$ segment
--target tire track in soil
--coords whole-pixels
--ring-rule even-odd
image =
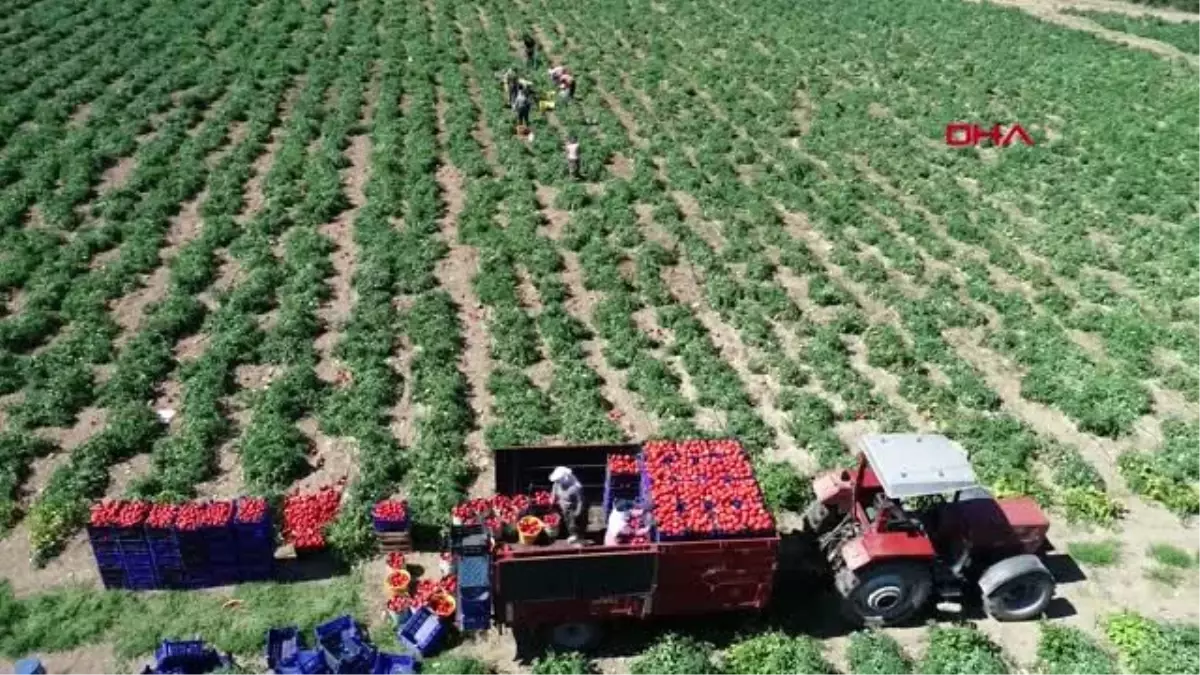
[[[435,177],[445,209],[439,221],[441,238],[450,250],[435,266],[434,274],[440,287],[448,293],[458,309],[458,319],[464,330],[464,345],[459,365],[468,382],[468,402],[474,414],[474,424],[465,441],[469,461],[479,471],[468,491],[471,497],[484,496],[494,483],[494,466],[482,432],[495,420],[491,394],[486,384],[492,369],[490,338],[487,329],[488,312],[474,292],[472,280],[479,267],[480,256],[477,248],[460,242],[458,220],[465,203],[464,178],[460,170],[451,163],[445,152],[448,140],[445,119],[446,103],[444,91],[439,86],[436,100],[437,138],[439,150],[439,165]],[[480,114],[475,136],[494,171],[498,169],[490,136]],[[473,78],[468,76],[467,80],[476,109],[481,110],[478,87]]]
[[[658,421],[638,404],[634,395],[627,387],[627,374],[610,366],[602,354],[602,341],[597,334],[593,318],[596,305],[601,301],[602,293],[585,289],[583,272],[578,253],[560,246],[559,251],[563,258],[562,280],[569,292],[563,306],[570,315],[584,324],[592,337],[579,343],[588,367],[601,378],[601,395],[618,414],[614,421],[629,438],[640,439],[653,438],[657,433]],[[542,233],[557,244],[562,234],[562,226],[570,220],[571,215],[552,206],[557,189],[538,185],[537,197],[544,223]]]

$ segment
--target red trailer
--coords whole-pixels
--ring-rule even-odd
[[[678,616],[764,609],[769,601],[778,563],[779,535],[699,541],[680,541],[610,546],[603,546],[604,516],[601,505],[609,455],[638,455],[641,445],[528,447],[495,450],[496,494],[524,494],[550,489],[549,475],[555,466],[569,466],[583,485],[590,512],[587,545],[576,547],[559,540],[547,546],[510,545],[493,557],[492,591],[495,619],[520,634],[541,634],[563,649],[584,649],[598,642],[602,623],[614,619]]]

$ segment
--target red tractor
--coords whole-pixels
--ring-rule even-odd
[[[987,614],[1000,621],[1027,620],[1041,615],[1055,593],[1055,580],[1038,555],[1044,549],[1049,522],[1034,500],[1027,497],[996,499],[978,484],[964,449],[941,435],[883,434],[862,437],[857,468],[829,472],[814,479],[815,500],[804,512],[804,527],[825,561],[850,618],[868,626],[890,626],[909,620],[936,599],[939,604],[957,604],[971,584],[978,585]]]

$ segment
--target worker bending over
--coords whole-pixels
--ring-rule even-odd
[[[587,514],[583,491],[583,487],[570,469],[566,467],[559,466],[551,473],[550,478],[553,485],[552,492],[554,498],[562,512],[569,533],[568,544],[580,544],[580,538],[587,525]]]
[[[636,529],[630,527],[630,520],[635,517],[641,517],[644,513],[643,509],[634,508],[633,504],[627,500],[619,500],[614,505],[608,519],[604,542],[604,546],[614,546],[620,544],[622,536],[646,536],[649,532],[649,527],[644,524]]]

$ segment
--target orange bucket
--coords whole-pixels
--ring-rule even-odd
[[[444,591],[437,591],[430,596],[428,603],[429,608],[438,616],[443,619],[454,618],[457,608],[457,603],[454,597],[450,594]]]
[[[521,544],[534,544],[545,529],[544,523],[537,517],[530,515],[522,518],[518,521],[517,528],[519,540]]]
[[[412,574],[406,570],[393,570],[388,576],[386,580],[386,586],[389,597],[395,597],[409,594],[409,590],[412,582]]]

